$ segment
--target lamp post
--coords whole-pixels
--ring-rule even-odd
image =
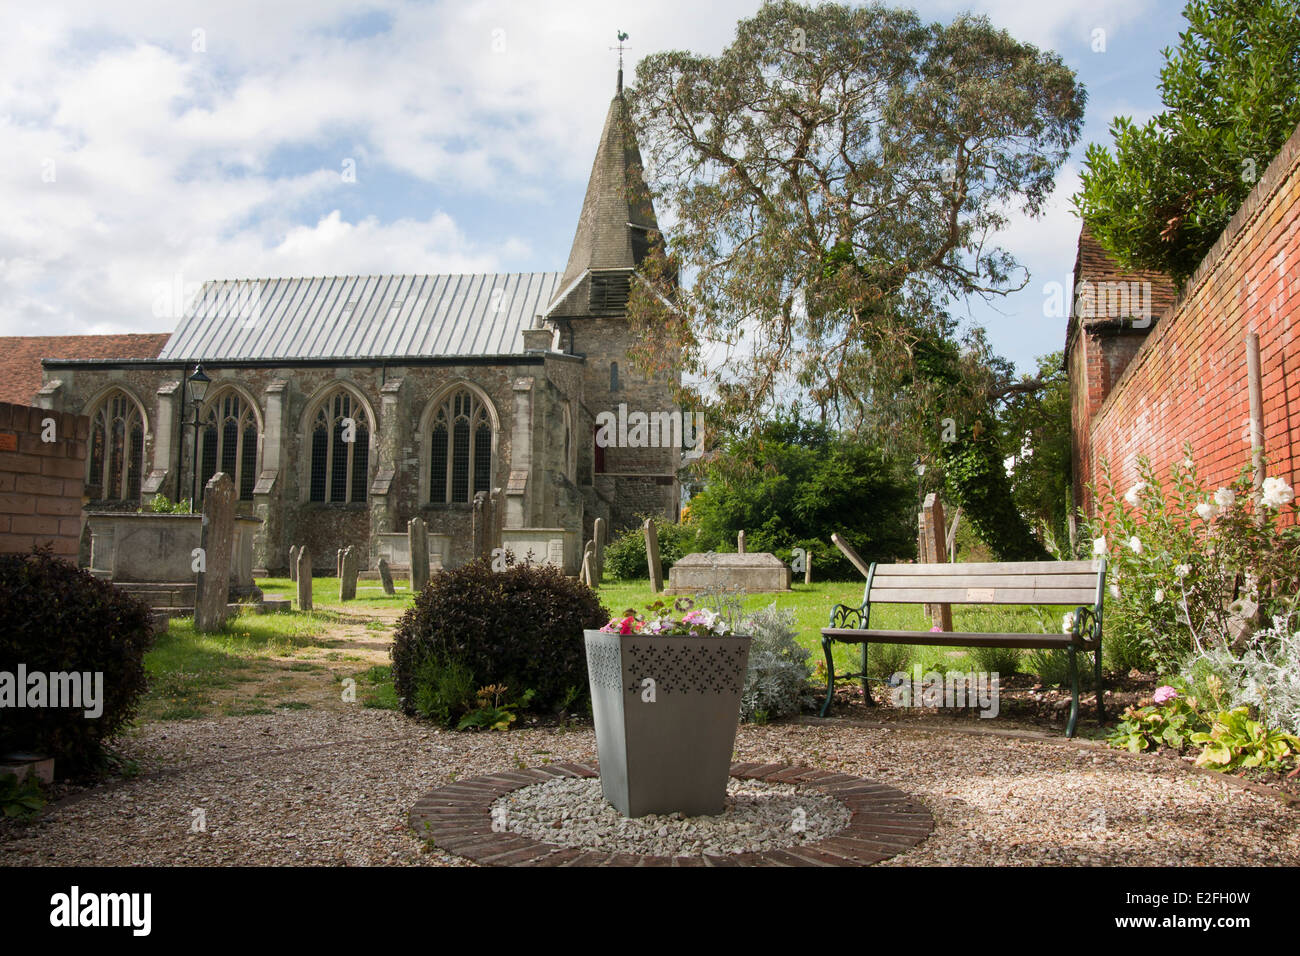
[[[198,363],[192,373],[185,377],[182,398],[191,401],[193,412],[193,419],[191,423],[194,429],[192,449],[192,492],[190,502],[190,513],[194,513],[197,499],[198,477],[198,444],[201,406],[211,380],[204,372],[201,363]],[[178,469],[178,498],[179,494],[179,467]]]

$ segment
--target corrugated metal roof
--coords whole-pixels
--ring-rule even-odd
[[[356,276],[216,281],[206,283],[159,355],[160,359],[327,358],[517,354],[523,351],[522,333],[546,307],[559,283],[560,273]]]

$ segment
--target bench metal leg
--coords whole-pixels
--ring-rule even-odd
[[[1104,692],[1102,672],[1102,652],[1100,642],[1094,652],[1094,682],[1097,698],[1097,716],[1099,725],[1103,725],[1105,720],[1104,703]]]
[[[823,636],[822,643],[825,657],[827,677],[827,695],[819,715],[824,718],[828,716],[833,699],[835,678],[835,673],[832,649],[833,642],[827,637]]]
[[[868,645],[865,641],[862,645],[861,664],[861,684],[866,705],[871,706],[876,705],[869,686],[868,671]]]
[[[1075,736],[1075,732],[1079,708],[1079,685],[1076,652],[1076,647],[1072,645],[1068,648],[1069,668],[1072,696],[1072,702],[1066,732],[1067,739]]]

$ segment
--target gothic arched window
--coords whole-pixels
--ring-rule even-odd
[[[469,389],[462,388],[452,392],[435,411],[430,428],[430,462],[429,501],[434,504],[469,503],[478,491],[490,491],[493,435],[492,420],[487,405]]]
[[[137,403],[123,391],[115,389],[105,395],[91,415],[90,449],[86,484],[92,488],[91,495],[100,500],[132,500],[140,498],[145,428],[143,414]]]
[[[252,500],[255,482],[258,439],[257,421],[251,406],[237,391],[227,388],[210,401],[200,429],[200,495],[213,475],[220,471],[231,477],[239,500]]]
[[[312,421],[309,501],[340,503],[367,501],[370,425],[365,407],[348,390],[340,388],[330,394],[318,407]]]

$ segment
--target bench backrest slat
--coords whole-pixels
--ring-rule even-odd
[[[1017,563],[876,565],[867,596],[871,603],[1023,604],[1091,605],[1097,602],[1099,561],[1073,561],[1069,562],[1025,562]]]

